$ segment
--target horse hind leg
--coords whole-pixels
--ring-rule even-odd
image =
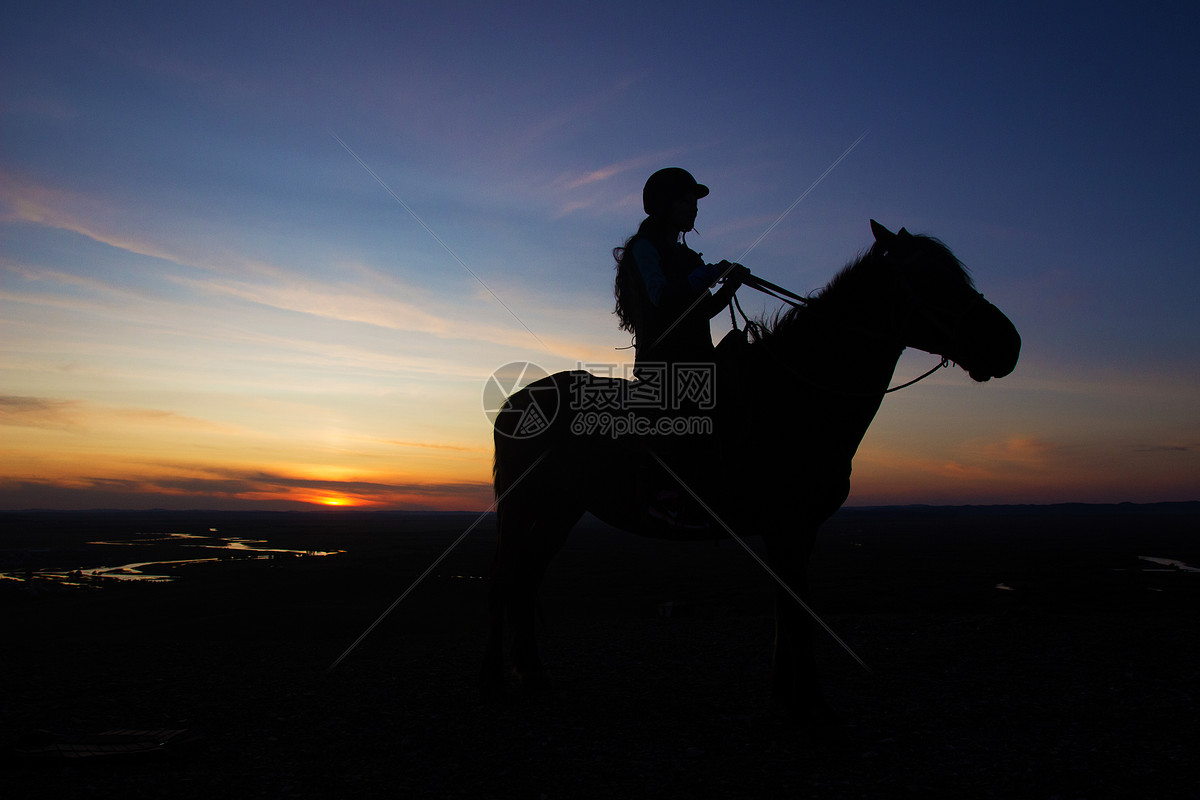
[[[837,727],[838,719],[822,692],[816,666],[815,645],[818,628],[808,609],[803,608],[783,587],[775,587],[776,638],[772,666],[772,693],[776,701],[795,718],[815,730],[829,730]],[[811,535],[773,536],[766,538],[768,562],[779,578],[806,603],[811,603],[807,572],[809,557],[815,535],[815,530]]]
[[[484,666],[483,684],[486,695],[495,696],[513,689],[524,691],[540,689],[545,683],[545,670],[538,651],[536,637],[537,593],[549,563],[562,546],[570,530],[583,512],[566,506],[553,509],[540,509],[534,513],[520,507],[502,504],[498,517],[499,539],[495,558],[490,595],[490,626]]]

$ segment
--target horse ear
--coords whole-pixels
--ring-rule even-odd
[[[872,219],[870,224],[873,235],[877,243],[886,246],[894,241],[895,235],[876,221]]]
[[[911,238],[911,235],[906,229],[902,227],[897,234],[897,238],[901,240],[906,240]]]

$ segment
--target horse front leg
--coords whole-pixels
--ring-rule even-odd
[[[797,602],[796,596],[811,608],[811,598],[808,581],[808,562],[815,540],[815,530],[789,535],[770,536],[765,539],[768,564],[787,588],[777,585],[775,595],[775,643],[772,667],[772,695],[790,714],[814,727],[824,727],[834,722],[834,715],[821,690],[815,662],[815,639],[818,627],[809,610]]]
[[[522,548],[506,547],[502,544],[496,555],[492,585],[489,597],[489,631],[483,667],[483,685],[485,696],[498,696],[517,688],[525,690],[539,687],[544,681],[544,668],[537,650],[535,622],[538,589],[549,559]]]

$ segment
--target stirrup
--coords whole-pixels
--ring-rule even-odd
[[[709,523],[705,520],[694,521],[685,518],[681,510],[676,508],[666,507],[661,502],[664,498],[660,496],[655,502],[651,503],[648,509],[648,514],[652,519],[665,524],[675,530],[690,532],[703,532],[710,529]]]

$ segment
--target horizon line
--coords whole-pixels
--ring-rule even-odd
[[[11,514],[165,513],[174,514],[327,514],[350,515],[387,514],[411,514],[468,515],[495,514],[495,510],[445,509],[418,509],[314,506],[313,508],[295,509],[248,508],[201,508],[179,509],[159,507],[132,508],[100,507],[81,509],[31,508],[15,509],[0,509],[0,515]],[[915,503],[848,505],[838,508],[835,514],[847,511],[939,509],[1051,508],[1070,507],[1098,507],[1132,506],[1141,507],[1175,505],[1200,505],[1200,500],[1167,500],[1163,501],[1118,501],[1100,502],[1074,501],[1011,503]],[[594,516],[588,511],[583,516]]]

